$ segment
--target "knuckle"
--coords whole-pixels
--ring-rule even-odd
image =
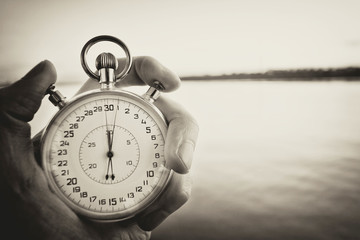
[[[0,107],[0,112],[4,114],[8,115],[16,119],[23,120],[28,122],[33,118],[34,114],[34,109],[36,109],[41,105],[40,97],[37,93],[33,93],[29,94],[24,93],[25,89],[19,88],[17,94],[14,94],[14,87],[12,87],[7,89],[5,94],[2,90],[0,93],[0,98],[1,102]]]
[[[193,144],[195,147],[196,143],[196,142],[199,131],[199,125],[197,121],[193,116],[186,112],[179,114],[175,117],[173,121],[177,126],[178,128],[183,130],[185,135],[191,139],[189,139]]]
[[[194,132],[198,133],[200,128],[199,125],[198,121],[192,116],[190,115],[188,122],[189,122],[191,127],[192,131],[196,131]]]

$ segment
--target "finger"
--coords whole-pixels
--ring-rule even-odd
[[[138,223],[139,227],[146,231],[151,231],[159,225],[170,215],[182,206],[187,202],[191,194],[191,180],[189,174],[182,175],[174,173],[168,185],[165,190],[162,194],[150,208],[139,218]]]
[[[163,92],[170,92],[175,90],[180,87],[180,78],[173,72],[164,66],[158,61],[154,58],[147,56],[143,56],[139,57],[134,57],[134,66],[127,77],[124,80],[122,84],[125,86],[138,85],[143,85],[144,83],[152,87],[155,81],[159,81],[162,85],[164,89]],[[125,60],[121,59],[119,62],[119,66],[124,65]],[[120,66],[118,69],[121,70]]]
[[[39,176],[33,153],[33,148],[30,136],[30,125],[26,122],[31,120],[41,104],[41,101],[48,87],[56,81],[56,74],[55,69],[49,61],[43,61],[35,67],[19,81],[7,87],[0,90],[0,153],[2,157],[0,163],[2,170],[0,176],[12,186],[16,185],[20,190],[34,180],[32,176]]]
[[[43,97],[48,87],[56,81],[56,72],[54,67],[51,62],[45,60],[36,66],[20,80],[9,86],[5,88],[1,89],[0,95],[1,99],[1,111],[5,112],[16,119],[26,122],[30,121],[40,106]]]
[[[193,153],[195,148],[198,135],[199,129],[198,125],[196,121],[181,105],[169,99],[167,99],[162,95],[155,103],[155,104],[160,110],[162,112],[169,123],[168,130],[165,143],[165,158],[167,162],[167,167],[179,173],[187,173],[191,166],[193,158]]]
[[[146,85],[153,86],[154,81],[158,81],[162,84],[164,88],[163,92],[168,92],[173,91],[180,87],[180,79],[177,75],[167,68],[154,58],[147,56],[142,56],[138,57],[133,57],[133,66],[127,76],[123,80],[115,85],[120,88],[123,87]],[[77,93],[78,94],[87,91],[99,88],[99,83],[93,79],[89,79],[81,88]],[[118,69],[116,70],[116,74],[120,72],[124,68],[126,59],[118,59],[119,65]]]

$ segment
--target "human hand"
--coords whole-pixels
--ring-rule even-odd
[[[39,136],[32,141],[30,137],[30,126],[27,122],[31,120],[38,109],[47,87],[56,81],[56,70],[50,62],[44,61],[38,65],[19,81],[8,87],[0,89],[0,183],[2,196],[0,201],[4,208],[3,217],[6,221],[3,234],[11,234],[12,238],[44,239],[149,239],[151,230],[158,226],[162,221],[186,202],[189,198],[191,185],[187,173],[191,165],[193,152],[196,141],[198,130],[195,120],[179,105],[161,96],[156,102],[157,107],[162,111],[169,123],[168,133],[166,139],[165,156],[170,166],[175,172],[165,191],[150,208],[134,219],[123,222],[107,223],[94,222],[80,218],[70,209],[50,190],[38,157]],[[119,87],[149,83],[155,80],[162,82],[166,90],[171,91],[176,89],[179,85],[179,78],[152,58],[146,57],[139,57],[134,59],[134,67]],[[99,87],[94,80],[89,80],[80,90],[79,92]]]

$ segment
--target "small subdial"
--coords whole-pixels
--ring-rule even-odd
[[[133,134],[126,129],[120,126],[108,126],[104,125],[96,128],[89,132],[83,140],[80,147],[79,158],[81,166],[85,173],[92,179],[97,182],[105,184],[112,184],[120,182],[129,177],[135,170],[139,162],[140,154],[139,144]]]

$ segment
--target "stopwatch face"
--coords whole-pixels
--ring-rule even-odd
[[[51,187],[65,203],[69,205],[75,212],[93,219],[106,220],[117,220],[126,219],[135,215],[152,203],[164,188],[171,175],[166,166],[164,155],[164,150],[166,131],[166,124],[160,112],[150,103],[146,102],[136,95],[123,91],[103,91],[99,90],[78,97],[58,112],[48,126],[42,140],[42,155],[44,168]]]

